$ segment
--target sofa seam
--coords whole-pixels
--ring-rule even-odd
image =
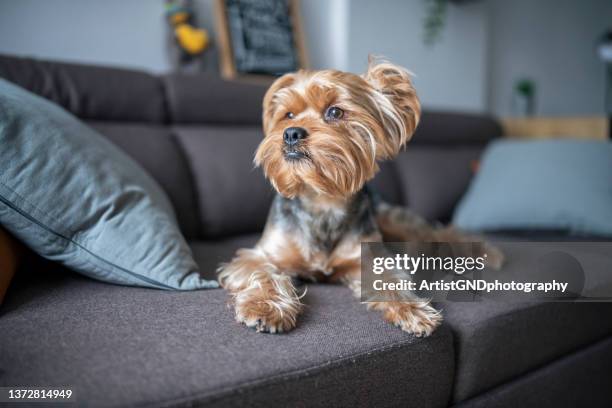
[[[168,131],[171,142],[174,144],[187,170],[189,180],[186,181],[190,184],[191,197],[194,207],[196,218],[195,234],[198,239],[201,239],[204,235],[201,213],[201,199],[194,170],[186,151],[185,147],[179,136],[178,136],[176,127],[172,124],[168,126]]]
[[[162,107],[163,117],[161,123],[163,125],[169,125],[173,123],[173,120],[170,108],[170,99],[167,81],[167,76],[157,75],[155,77],[158,81],[162,97]]]
[[[179,130],[175,124],[171,124],[169,127],[169,134],[174,141],[180,154],[183,159],[189,174],[190,182],[192,187],[192,194],[194,201],[197,218],[197,222],[196,235],[199,240],[205,237],[205,225],[202,207],[203,198],[201,196],[200,188],[198,187],[196,173],[191,159],[188,153],[185,145],[178,133]]]
[[[183,397],[166,400],[160,400],[152,402],[148,402],[137,405],[143,407],[176,407],[186,404],[204,404],[225,399],[234,392],[241,393],[251,391],[291,380],[296,380],[307,377],[314,372],[321,370],[325,371],[334,369],[340,366],[345,362],[352,360],[358,359],[375,354],[380,355],[392,350],[402,348],[403,346],[428,341],[424,339],[419,340],[403,341],[374,349],[361,352],[335,359],[309,367],[295,370],[261,379],[250,380],[236,385],[226,387],[219,391],[215,391]],[[451,331],[449,331],[451,337],[453,337]],[[441,341],[439,337],[436,341]]]

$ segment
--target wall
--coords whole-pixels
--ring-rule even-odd
[[[607,28],[612,28],[612,0],[478,0],[449,6],[448,20],[440,42],[431,47],[423,45],[423,22],[426,0],[301,0],[302,15],[312,68],[336,68],[363,72],[369,53],[380,54],[412,70],[416,75],[415,82],[425,106],[438,109],[489,111],[499,115],[512,115],[512,89],[517,77],[528,76],[536,80],[538,88],[537,113],[550,115],[575,114],[598,114],[603,112],[604,84],[604,66],[596,57],[594,41]],[[0,53],[30,55],[45,58],[146,69],[155,72],[166,72],[171,67],[166,52],[166,23],[163,19],[163,0],[0,0]],[[200,24],[214,32],[213,0],[193,0]],[[217,71],[217,49],[213,46],[204,56],[205,70]]]
[[[166,40],[165,22],[163,18],[163,2],[155,0],[100,0],[0,0],[0,53],[35,56],[42,58],[141,68],[158,72],[167,70],[169,66],[165,48]]]
[[[4,0],[0,0],[0,53],[35,56],[42,58],[139,68],[155,72],[164,72],[171,68],[166,49],[167,34],[162,0]],[[348,7],[349,0],[304,0],[300,2],[306,40],[309,46],[311,66],[316,69],[333,67],[347,68],[346,55]],[[214,0],[192,0],[198,25],[207,28],[213,40],[203,59],[204,70],[216,72],[218,65],[218,51],[215,44]]]
[[[423,20],[426,12],[424,0],[386,0],[382,1],[360,0],[351,0],[349,10],[349,46],[348,67],[351,71],[362,72],[365,68],[368,54],[372,53],[382,55],[394,62],[407,67],[416,75],[415,84],[424,106],[432,108],[471,111],[482,111],[486,109],[487,15],[486,2],[474,2],[458,6],[452,4],[448,8],[447,24],[440,41],[432,46],[425,46],[423,40]]]
[[[536,114],[545,115],[602,114],[604,109],[605,76],[603,63],[598,59],[595,49],[596,39],[607,29],[612,29],[612,0],[512,0],[489,0],[490,47],[489,62],[490,67],[488,103],[492,112],[499,115],[513,115],[512,94],[515,81],[524,76],[534,79],[537,87]]]
[[[417,76],[415,80],[425,106],[463,110],[484,110],[484,72],[485,28],[482,5],[477,4],[458,7],[451,6],[447,30],[440,43],[430,49],[423,45],[422,36],[423,0],[387,0],[383,1],[357,0],[301,0],[301,6],[305,32],[312,67],[346,69],[362,73],[369,53],[381,54],[413,70]],[[170,67],[166,52],[166,26],[163,17],[163,2],[159,0],[108,0],[104,1],[84,0],[21,0],[0,2],[0,53],[28,55],[44,58],[140,68],[156,72],[166,72]],[[214,27],[213,0],[194,0],[194,6],[199,24],[210,29]],[[204,56],[204,69],[215,72],[218,64],[218,54],[215,45]]]
[[[344,70],[348,69],[349,17],[349,12],[351,5],[351,0],[302,0],[300,4],[305,35],[306,45],[310,55],[310,65],[314,69],[334,68]]]

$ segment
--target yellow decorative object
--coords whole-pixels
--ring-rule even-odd
[[[170,19],[172,24],[175,25],[182,23],[187,23],[187,22],[189,18],[189,14],[187,12],[181,11],[183,12],[176,12],[175,14],[171,15]]]
[[[175,30],[175,35],[181,47],[188,53],[194,55],[201,53],[207,46],[209,40],[207,32],[204,30],[195,28],[185,23],[176,25]]]

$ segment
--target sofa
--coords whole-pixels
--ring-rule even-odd
[[[280,335],[259,334],[235,322],[223,289],[182,292],[119,286],[91,280],[50,261],[28,253],[0,308],[0,386],[68,386],[74,390],[78,406],[263,406],[411,407],[570,406],[612,406],[612,304],[603,302],[447,302],[441,305],[445,322],[428,338],[417,338],[383,322],[378,314],[368,310],[343,286],[310,284],[303,300],[307,305],[294,331]],[[210,74],[157,76],[132,70],[54,62],[0,55],[0,76],[64,107],[128,153],[156,179],[172,201],[181,228],[205,277],[214,277],[216,265],[231,258],[236,249],[253,245],[262,229],[273,193],[259,169],[253,169],[252,155],[261,137],[261,102],[266,86],[224,81]],[[384,163],[372,184],[387,201],[410,207],[432,221],[449,222],[454,207],[470,183],[475,162],[488,142],[503,135],[499,123],[490,116],[426,110],[413,140],[395,161]],[[566,236],[534,235],[528,239],[570,239]]]

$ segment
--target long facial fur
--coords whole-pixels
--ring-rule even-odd
[[[262,166],[264,172],[276,190],[286,198],[293,198],[301,194],[307,186],[319,195],[349,197],[361,189],[365,183],[373,177],[378,169],[377,161],[394,157],[411,137],[418,123],[420,115],[420,104],[408,72],[402,68],[387,62],[379,63],[371,62],[366,73],[361,76],[334,70],[314,71],[302,71],[282,76],[270,88],[264,98],[263,120],[265,136],[256,153],[255,163]],[[302,127],[309,133],[297,149],[306,157],[296,161],[286,161],[283,151],[283,131],[289,127]],[[343,118],[335,121],[326,121],[323,114],[331,106],[337,106],[345,112]],[[291,112],[296,116],[290,119],[286,117],[287,112]]]

